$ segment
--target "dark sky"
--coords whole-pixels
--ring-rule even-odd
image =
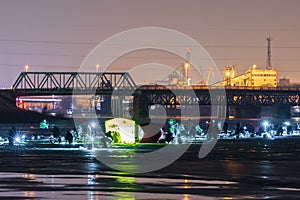
[[[285,76],[296,82],[300,73],[299,65],[300,61],[300,23],[300,0],[253,0],[249,1],[235,0],[209,0],[205,1],[197,0],[153,0],[149,1],[137,0],[89,0],[85,1],[79,0],[0,0],[0,65],[1,69],[0,80],[1,85],[9,88],[27,63],[30,67],[29,71],[76,71],[88,53],[99,43],[112,35],[132,28],[143,27],[162,27],[177,30],[193,38],[206,48],[206,49],[221,70],[226,65],[236,65],[240,74],[254,64],[261,68],[265,68],[267,51],[266,35],[272,35],[272,65],[279,70],[279,79]],[[168,59],[167,55],[163,55],[158,59]],[[129,59],[143,59],[133,56]],[[176,68],[180,63],[174,63],[174,68]],[[117,71],[119,66],[114,66]],[[124,64],[119,62],[118,65]]]

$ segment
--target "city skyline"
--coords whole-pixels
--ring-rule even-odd
[[[299,10],[300,2],[296,0],[281,1],[277,0],[255,1],[250,2],[234,0],[222,1],[161,1],[98,1],[92,0],[87,2],[66,0],[62,1],[38,1],[34,0],[18,1],[1,1],[0,16],[0,65],[2,72],[0,76],[0,85],[6,87],[10,87],[21,71],[25,71],[25,65],[29,66],[28,71],[76,71],[89,52],[98,44],[113,35],[132,28],[151,27],[160,27],[172,29],[184,33],[204,46],[221,71],[225,65],[235,65],[239,73],[243,73],[254,64],[261,68],[266,68],[267,52],[267,45],[266,36],[271,35],[272,39],[272,64],[279,72],[279,78],[285,77],[290,78],[292,82],[298,82],[300,43],[298,37],[300,30],[300,26],[297,21],[300,17]],[[117,62],[112,66],[112,70],[123,71],[137,64],[147,64],[149,55],[142,55],[136,54],[122,60],[124,62]],[[181,60],[165,55],[156,58],[156,63],[164,63],[176,69],[180,64]],[[189,47],[181,47],[185,49]]]

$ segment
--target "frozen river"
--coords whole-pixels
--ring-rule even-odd
[[[167,167],[157,171],[143,174],[131,174],[110,169],[95,159],[94,152],[75,148],[29,148],[18,146],[13,148],[2,146],[0,150],[0,199],[62,199],[75,200],[87,199],[91,200],[102,199],[179,199],[183,200],[196,199],[297,199],[300,195],[300,137],[273,139],[220,140],[209,155],[202,159],[197,158],[200,145],[192,145],[182,157]],[[104,157],[107,152],[114,151],[114,149],[102,149]],[[126,163],[122,165],[131,165],[130,161]],[[125,152],[129,149],[121,149]]]

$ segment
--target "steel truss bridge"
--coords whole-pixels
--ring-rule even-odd
[[[143,97],[143,101],[149,105],[159,104],[168,107],[176,107],[180,105],[209,105],[214,104],[240,105],[256,105],[260,106],[279,105],[284,105],[295,106],[300,105],[300,88],[279,88],[257,87],[227,87],[187,86],[172,86],[150,85],[137,86],[134,81],[128,73],[123,73],[107,72],[103,73],[89,72],[22,72],[17,79],[10,90],[15,97],[20,96],[57,95],[72,95],[74,91],[79,94],[89,94],[110,95],[116,90],[136,91],[131,95],[137,98]],[[121,95],[123,93],[116,93]]]
[[[136,85],[131,77],[128,73],[111,73],[107,72],[103,73],[85,72],[22,72],[17,79],[13,85],[12,89],[18,96],[25,95],[23,96],[34,95],[72,95],[73,92],[81,94],[111,94],[113,90],[117,88],[130,89],[135,89]]]
[[[139,88],[140,94],[148,97],[148,104],[153,105],[158,104],[168,106],[189,105],[193,105],[197,104],[202,105],[207,105],[216,104],[233,106],[237,105],[247,105],[270,106],[275,104],[278,105],[286,105],[295,106],[300,105],[300,88],[279,88],[257,87],[223,87],[225,88],[218,87],[196,86],[188,87],[180,86],[182,87],[172,86],[147,85]],[[185,91],[190,90],[194,91],[193,93]]]

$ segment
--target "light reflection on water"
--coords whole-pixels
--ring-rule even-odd
[[[2,173],[0,175],[0,191],[2,197],[18,198],[23,197],[26,199],[36,198],[41,199],[70,199],[75,200],[84,199],[93,200],[108,199],[119,200],[124,199],[128,200],[143,199],[179,199],[183,200],[200,199],[210,200],[215,198],[202,195],[196,195],[185,193],[173,194],[165,190],[167,185],[169,185],[169,190],[179,188],[188,190],[193,189],[204,188],[219,188],[223,185],[235,185],[235,182],[215,180],[196,180],[185,178],[162,178],[140,177],[124,176],[124,173],[108,175],[93,174],[85,175],[44,175],[24,173]],[[161,186],[163,190],[158,189]],[[154,188],[146,188],[151,186]],[[149,189],[149,192],[145,192]]]
[[[260,139],[229,141],[219,141],[215,148],[206,158],[201,160],[193,155],[198,155],[199,146],[195,145],[179,160],[167,167],[156,172],[134,175],[128,173],[113,171],[95,160],[90,152],[83,150],[57,149],[53,150],[41,149],[26,149],[18,153],[9,149],[2,149],[0,159],[1,171],[19,172],[23,171],[28,173],[10,173],[0,172],[0,196],[6,199],[66,199],[70,200],[83,199],[95,200],[102,199],[125,199],[129,200],[142,199],[178,199],[182,200],[205,199],[258,199],[273,198],[278,199],[297,198],[300,190],[299,179],[299,167],[300,137],[270,140]],[[125,167],[135,167],[130,158],[124,162],[116,163]]]
[[[300,191],[300,188],[287,188],[280,187],[276,188],[269,188],[272,189],[280,190],[287,191]]]

